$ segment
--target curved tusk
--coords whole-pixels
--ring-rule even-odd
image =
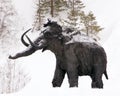
[[[39,46],[31,41],[29,37],[26,35],[25,35],[31,45],[32,46],[36,49],[42,49],[43,47],[44,46]]]
[[[30,30],[29,28],[26,32],[25,31],[21,37],[21,41],[27,48],[29,45],[26,41],[25,43],[24,36],[24,35],[32,29],[31,27]]]

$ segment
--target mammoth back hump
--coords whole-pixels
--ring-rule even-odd
[[[75,53],[79,61],[79,62],[88,64],[89,63],[94,63],[92,62],[96,63],[98,61],[102,62],[106,62],[106,54],[103,48],[97,44],[93,43],[85,43],[87,42],[80,43],[80,42],[76,44],[76,48],[74,50]]]

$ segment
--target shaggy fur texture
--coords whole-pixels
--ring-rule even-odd
[[[63,81],[65,74],[67,73],[68,78],[70,86],[71,87],[77,87],[78,85],[78,76],[88,75],[91,77],[92,81],[91,87],[94,88],[103,88],[103,86],[102,75],[104,74],[108,80],[108,78],[106,70],[106,68],[107,61],[106,54],[103,48],[99,45],[95,43],[85,42],[78,42],[66,44],[66,42],[65,38],[61,33],[61,26],[54,22],[49,21],[48,24],[43,25],[46,27],[48,26],[50,27],[49,29],[45,29],[42,33],[33,43],[37,45],[38,47],[36,48],[32,45],[30,44],[27,48],[27,49],[22,52],[18,53],[17,54],[13,56],[9,56],[10,59],[14,59],[30,55],[36,51],[36,50],[43,49],[43,51],[48,50],[52,51],[55,54],[56,58],[56,67],[54,75],[53,82],[52,80],[53,87],[60,87]],[[57,34],[56,32],[58,32],[58,36]],[[30,39],[29,41],[31,42]],[[51,26],[52,24],[52,28]]]

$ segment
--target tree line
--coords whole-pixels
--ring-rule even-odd
[[[99,25],[98,24],[98,23],[95,16],[94,15],[92,11],[87,12],[83,9],[86,7],[82,1],[80,0],[36,0],[35,2],[37,6],[37,10],[36,12],[34,25],[37,26],[38,29],[40,29],[42,24],[46,18],[50,17],[51,18],[56,18],[61,22],[62,26],[66,26],[65,25],[69,27],[78,28],[76,29],[82,31],[80,32],[85,32],[88,36],[92,34],[95,35],[96,35],[101,31],[104,29]],[[64,17],[66,18],[63,18]]]

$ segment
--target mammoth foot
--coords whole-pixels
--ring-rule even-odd
[[[97,81],[99,82],[92,82],[92,83],[91,87],[94,88],[101,88],[99,89],[103,88],[103,82],[101,81]]]
[[[70,79],[69,77],[69,87],[78,87],[78,78],[76,78],[74,79],[75,78]]]
[[[59,84],[53,84],[53,87],[61,87],[61,85]]]
[[[61,87],[62,81],[59,81],[58,79],[58,81],[54,79],[52,82],[53,87]]]
[[[70,82],[70,86],[68,87],[78,87],[78,82]]]
[[[70,85],[70,87],[78,87],[78,84],[72,84],[74,85]]]

